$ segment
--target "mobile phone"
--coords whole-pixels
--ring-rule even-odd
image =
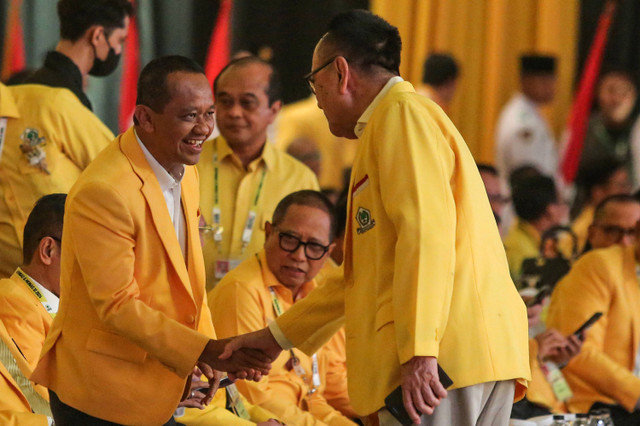
[[[399,386],[385,398],[385,406],[390,413],[404,426],[412,425],[413,423],[405,409],[404,406],[401,386]],[[438,373],[439,379],[445,389],[450,387],[454,382],[438,364]]]
[[[543,299],[548,296],[551,292],[551,288],[548,286],[543,286],[533,298],[526,303],[526,307],[531,307],[536,305],[542,303]]]
[[[220,381],[218,388],[220,389],[228,386],[233,383],[235,383],[228,377],[223,377]],[[198,388],[194,390],[205,394],[209,391],[209,387],[201,387],[203,388]]]
[[[594,323],[600,319],[603,314],[602,312],[596,312],[576,330],[573,334],[574,335],[579,338],[582,339],[582,333],[591,327]]]

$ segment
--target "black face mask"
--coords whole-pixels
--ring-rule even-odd
[[[94,52],[94,62],[92,67],[89,72],[90,75],[99,77],[103,77],[108,75],[115,71],[118,66],[120,59],[121,54],[116,54],[114,48],[109,45],[109,51],[107,56],[105,60],[98,59],[97,52],[95,46],[93,46]]]

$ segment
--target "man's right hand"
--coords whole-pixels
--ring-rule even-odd
[[[236,352],[240,350],[249,350],[247,349],[257,350],[265,354],[273,361],[278,357],[282,349],[276,341],[268,327],[257,331],[234,337],[229,341],[225,347],[224,352],[220,355],[220,359],[224,360],[230,357],[233,357]]]
[[[261,351],[247,347],[239,348],[224,358],[221,357],[230,339],[223,340],[209,340],[198,360],[210,366],[216,370],[228,372],[230,378],[235,379],[235,378],[258,381],[262,376],[267,374],[271,368],[271,362],[275,359]]]

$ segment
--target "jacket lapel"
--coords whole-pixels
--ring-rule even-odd
[[[623,274],[624,278],[623,283],[629,304],[633,321],[632,322],[632,335],[633,339],[632,343],[632,347],[635,353],[638,349],[640,342],[640,311],[636,307],[640,306],[640,291],[638,279],[636,272],[636,265],[634,247],[629,247],[625,249],[624,256]]]
[[[156,176],[147,161],[137,141],[132,126],[121,138],[121,148],[123,152],[129,159],[135,173],[141,178],[143,185],[141,191],[148,205],[155,228],[174,269],[188,292],[193,297],[192,290],[186,265],[166,204],[166,202]]]
[[[205,286],[197,284],[205,281],[203,266],[202,262],[197,260],[202,258],[200,242],[198,216],[199,191],[198,182],[196,175],[195,166],[187,166],[184,178],[181,185],[182,205],[185,214],[186,232],[186,256],[193,299],[198,303],[204,299]]]

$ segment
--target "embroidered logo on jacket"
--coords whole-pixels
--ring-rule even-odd
[[[45,137],[40,137],[37,129],[30,128],[26,128],[20,137],[23,142],[20,146],[21,151],[26,157],[30,165],[37,167],[47,174],[50,174],[46,160],[46,154],[43,149],[46,144]]]
[[[371,229],[375,226],[375,220],[371,216],[371,214],[369,210],[362,207],[359,207],[356,213],[356,218],[357,223],[361,226],[356,230],[357,234],[361,234]]]

